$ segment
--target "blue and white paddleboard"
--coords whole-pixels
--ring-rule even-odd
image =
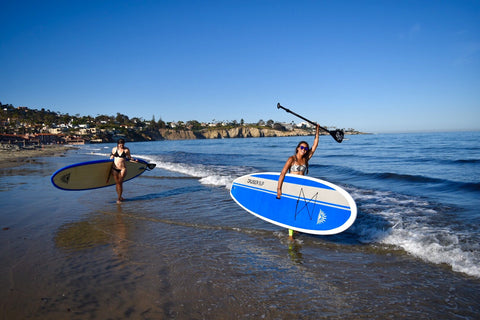
[[[301,232],[319,235],[330,235],[342,232],[349,228],[355,221],[357,213],[357,208],[354,200],[345,190],[329,182],[305,176],[289,174],[286,175],[283,183],[281,199],[277,199],[277,190],[279,173],[256,173],[237,178],[233,182],[230,194],[233,199],[243,208],[252,214],[270,223]]]
[[[52,175],[51,180],[52,184],[56,187],[63,190],[86,190],[100,188],[115,185],[115,181],[113,176],[111,173],[113,163],[113,159],[104,159],[100,160],[79,163],[67,166],[58,170]],[[150,170],[154,168],[156,164],[150,164],[143,160],[137,158],[137,162],[131,161],[126,161],[127,173],[123,181],[126,181],[134,178],[140,175],[146,170]]]

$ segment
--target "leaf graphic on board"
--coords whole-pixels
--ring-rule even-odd
[[[325,213],[320,209],[319,212],[317,220],[317,224],[321,224],[325,222],[327,218]]]

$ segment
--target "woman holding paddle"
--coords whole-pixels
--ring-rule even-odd
[[[282,187],[285,176],[288,171],[293,174],[304,175],[308,172],[308,162],[312,157],[318,145],[319,139],[319,127],[317,124],[316,128],[316,132],[314,142],[312,147],[310,150],[308,143],[304,141],[302,141],[297,145],[296,150],[294,155],[289,157],[286,162],[283,168],[279,177],[277,191],[277,199],[280,199],[282,194]]]
[[[344,134],[343,130],[335,130],[331,131],[308,119],[280,105],[280,103],[277,103],[277,109],[282,109],[308,122],[316,127],[316,133],[314,143],[311,149],[309,149],[309,145],[304,140],[298,144],[294,155],[288,158],[280,175],[278,183],[277,194],[277,199],[281,199],[283,181],[286,173],[290,170],[290,173],[303,175],[308,172],[308,162],[313,155],[318,145],[319,139],[319,130],[321,129],[327,132],[339,143],[343,142]]]
[[[327,132],[339,143],[343,142],[344,135],[344,131],[339,129],[333,130],[329,130],[310,120],[284,107],[277,103],[277,109],[282,109],[316,126],[316,133],[314,143],[310,150],[307,142],[303,141],[298,144],[296,150],[295,155],[289,157],[279,177],[277,191],[277,199],[280,199],[282,194],[282,187],[285,176],[288,170],[293,174],[303,175],[308,172],[308,162],[313,155],[318,145],[319,139],[319,128]],[[289,235],[290,239],[293,239],[293,230],[289,229]]]
[[[289,157],[286,162],[283,168],[279,177],[277,191],[277,199],[280,199],[282,194],[282,187],[285,176],[289,171],[292,174],[304,175],[308,173],[308,162],[312,157],[317,148],[319,140],[319,124],[316,127],[316,132],[314,142],[312,147],[310,150],[308,143],[302,140],[297,146],[294,155]],[[289,238],[293,240],[293,230],[289,229]]]
[[[118,195],[117,203],[121,203],[124,199],[122,196],[123,190],[123,181],[127,171],[126,165],[126,161],[133,160],[131,156],[130,151],[125,145],[125,139],[119,139],[117,143],[117,147],[113,148],[109,159],[113,159],[112,172],[114,179],[115,179],[117,195]]]

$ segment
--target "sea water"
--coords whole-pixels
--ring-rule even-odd
[[[428,262],[449,264],[456,271],[480,278],[480,132],[453,132],[449,133],[385,134],[349,136],[339,145],[328,136],[323,136],[316,153],[309,164],[309,176],[329,181],[339,185],[351,193],[359,208],[358,220],[347,234],[362,243],[380,243],[393,245]],[[157,163],[159,170],[151,174],[161,176],[163,170],[188,177],[197,178],[202,185],[214,187],[223,187],[230,189],[232,181],[241,175],[265,171],[281,171],[288,156],[292,155],[300,139],[296,137],[282,138],[215,140],[168,141],[136,144],[132,145],[134,154]],[[95,152],[96,146],[90,146],[84,150]]]
[[[313,137],[261,138],[167,141],[127,143],[132,155],[158,164],[156,168],[124,184],[125,203],[116,206],[114,188],[75,192],[57,190],[48,183],[49,175],[62,166],[77,162],[100,159],[108,156],[114,144],[85,145],[61,158],[45,158],[38,162],[3,172],[0,194],[3,209],[0,222],[9,229],[0,234],[9,244],[3,252],[2,271],[8,275],[3,282],[3,309],[5,314],[60,318],[67,313],[94,318],[132,316],[147,318],[212,319],[263,318],[279,319],[293,317],[308,319],[329,318],[353,319],[430,317],[438,319],[462,318],[475,319],[480,311],[480,132],[452,132],[444,133],[350,135],[340,144],[328,136],[321,136],[319,146],[309,165],[309,176],[336,183],[351,194],[358,207],[357,221],[347,231],[335,236],[317,236],[298,234],[293,242],[288,240],[288,231],[253,216],[240,208],[229,196],[232,181],[239,176],[255,172],[280,171],[300,140],[313,143]],[[24,279],[18,275],[23,271],[35,274]],[[13,197],[20,194],[25,201],[15,201]]]

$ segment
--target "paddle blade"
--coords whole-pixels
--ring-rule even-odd
[[[147,164],[147,169],[150,170],[154,169],[156,166],[156,164],[154,163],[151,163]]]
[[[329,131],[330,135],[339,143],[341,143],[342,142],[344,138],[344,134],[343,130],[337,130],[339,129],[333,131]]]

